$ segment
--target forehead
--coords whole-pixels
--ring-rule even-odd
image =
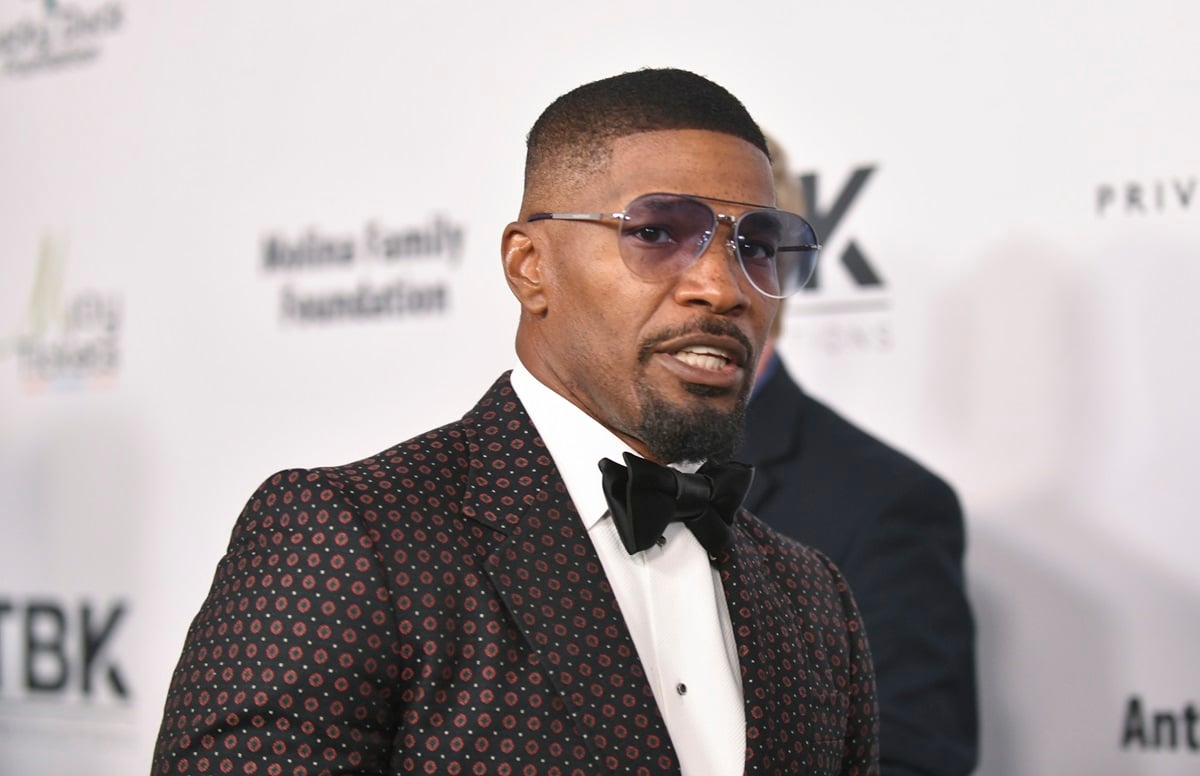
[[[706,130],[662,130],[624,136],[613,141],[609,165],[604,180],[604,195],[609,206],[618,207],[639,195],[651,192],[686,193],[710,198],[770,206],[776,201],[771,167],[766,155],[752,144],[735,136]]]

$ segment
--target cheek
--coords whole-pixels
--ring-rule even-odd
[[[565,338],[563,344],[579,357],[590,359],[583,367],[612,372],[611,377],[628,380],[630,376],[615,374],[629,369],[636,364],[640,342],[654,327],[657,311],[667,297],[668,286],[645,283],[632,276],[610,243],[598,244],[588,240],[575,240],[559,246],[554,257],[553,272],[548,273],[547,285],[552,336]]]
[[[627,275],[622,264],[614,270],[611,266],[594,264],[585,271],[570,271],[563,274],[554,290],[561,310],[565,312],[569,326],[600,345],[636,342],[641,328],[652,313],[652,304],[645,296],[639,283]]]
[[[575,368],[587,371],[613,368],[611,362],[617,351],[622,316],[617,309],[620,293],[596,273],[582,272],[579,268],[565,269],[556,274],[547,286],[549,303],[546,326],[550,346],[577,363]]]
[[[769,300],[764,298],[762,303],[756,311],[755,328],[755,333],[760,336],[763,341],[765,341],[774,323],[777,316],[783,315],[783,311],[778,300]]]
[[[554,249],[545,266],[545,279],[556,303],[565,308],[583,308],[593,303],[592,299],[612,284],[612,275],[607,258],[598,246],[587,240],[570,240],[555,244]]]

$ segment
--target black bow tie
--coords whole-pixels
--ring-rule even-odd
[[[753,478],[753,467],[733,462],[721,465],[706,463],[694,474],[689,474],[625,453],[623,466],[606,458],[599,462],[605,495],[622,542],[630,555],[654,546],[672,520],[680,520],[689,528],[712,557],[732,544],[732,523]]]

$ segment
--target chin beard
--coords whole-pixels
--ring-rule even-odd
[[[636,389],[641,409],[641,427],[637,436],[656,460],[666,463],[689,461],[727,462],[741,446],[746,408],[752,383],[747,382],[742,385],[733,408],[728,411],[717,410],[707,404],[703,398],[725,396],[729,389],[697,384],[685,384],[686,391],[699,398],[694,402],[682,405],[670,403],[644,382],[638,381]],[[737,339],[749,355],[757,352],[745,334],[733,323],[721,317],[703,317],[694,324],[664,330],[641,344],[638,361],[644,367],[653,356],[659,343],[696,331]],[[746,369],[752,375],[754,363],[752,358]]]
[[[748,391],[743,389],[731,411],[721,411],[700,403],[695,406],[679,406],[668,402],[647,386],[639,386],[642,421],[639,437],[654,458],[662,462],[705,461],[724,462],[730,460],[741,445]],[[687,389],[698,396],[712,396],[714,390],[707,386],[693,385]]]

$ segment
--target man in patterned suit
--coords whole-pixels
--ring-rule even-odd
[[[779,301],[811,268],[816,239],[800,216],[775,210],[771,169],[762,134],[736,97],[704,78],[679,70],[643,70],[580,86],[549,106],[530,131],[521,217],[503,232],[501,263],[521,309],[516,346],[519,360],[462,419],[354,464],[273,475],[249,500],[189,635],[167,699],[152,772],[291,774],[505,773],[866,774],[878,770],[874,674],[860,618],[844,581],[828,559],[775,533],[739,507],[745,484],[745,468],[720,465],[736,447],[754,368]],[[642,478],[671,484],[666,503]]]

